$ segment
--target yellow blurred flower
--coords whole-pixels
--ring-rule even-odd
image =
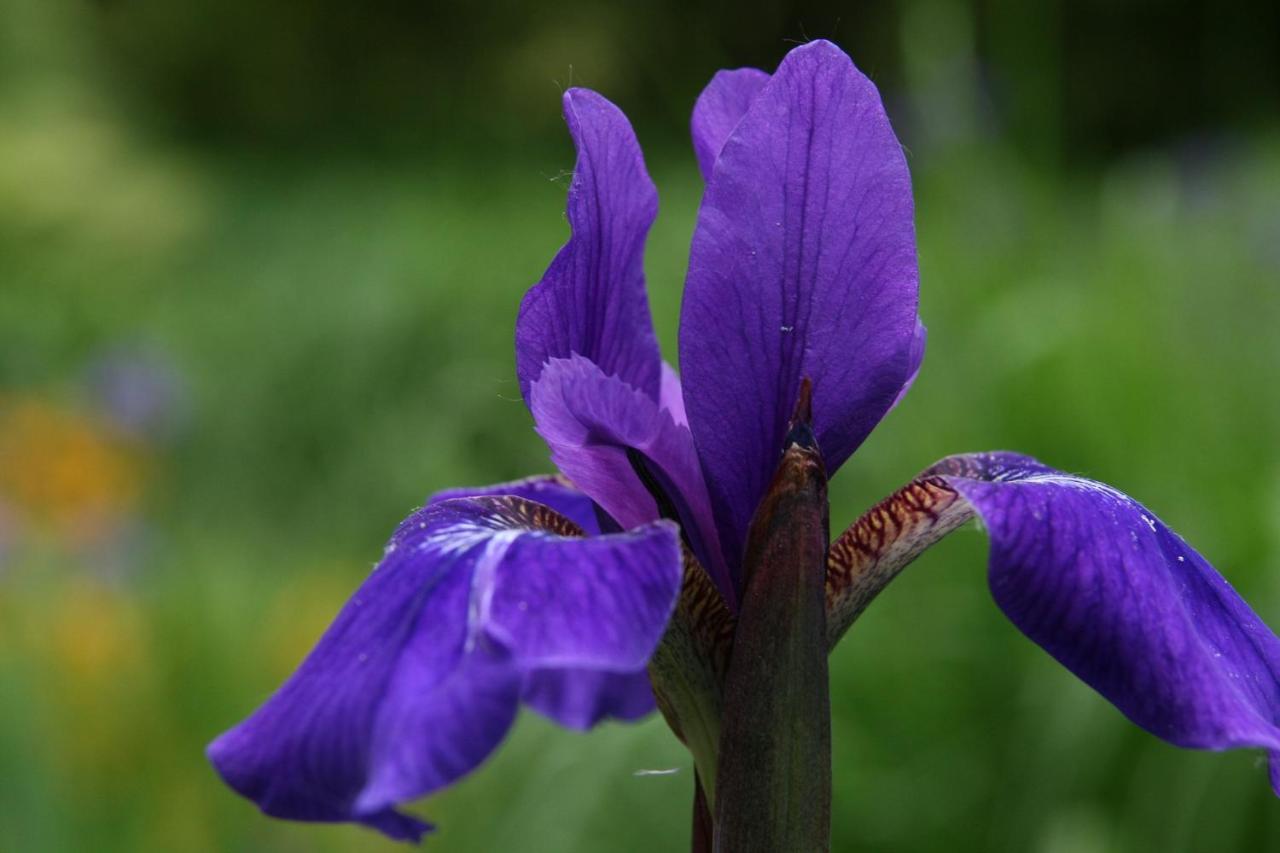
[[[132,681],[145,672],[146,628],[138,603],[120,591],[89,579],[72,579],[60,597],[60,603],[48,627],[47,641],[58,668],[76,687],[76,691],[98,696],[108,682]]]
[[[19,624],[8,626],[16,654],[36,674],[28,701],[42,709],[37,716],[45,758],[59,773],[69,796],[98,796],[123,775],[133,771],[150,738],[162,736],[163,716],[157,701],[151,633],[142,604],[122,590],[81,574],[54,581],[39,595],[27,595],[22,610],[9,613]]]
[[[136,508],[141,484],[141,458],[133,448],[112,436],[88,418],[38,398],[0,399],[0,497],[24,522],[42,528],[69,544],[82,545],[99,539]]]

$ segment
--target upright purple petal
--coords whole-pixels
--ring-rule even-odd
[[[549,446],[553,463],[625,529],[663,517],[677,518],[693,550],[733,607],[735,585],[721,553],[708,497],[689,430],[679,425],[653,400],[616,377],[606,376],[600,368],[583,357],[552,360],[530,390],[530,406],[537,430]],[[642,461],[655,482],[647,485],[636,471],[636,461]],[[660,507],[654,496],[654,485],[671,505]]]
[[[704,180],[710,180],[715,163],[726,141],[769,79],[767,72],[753,68],[718,71],[696,100],[691,122],[691,132],[695,154]]]
[[[643,252],[646,236],[657,212],[657,197],[632,128],[620,110],[603,97],[587,89],[571,89],[564,94],[564,116],[579,153],[568,195],[567,216],[573,233],[540,280],[524,297],[516,323],[516,362],[520,389],[528,401],[529,386],[541,373],[547,360],[578,354],[593,360],[609,375],[616,375],[656,400],[660,381],[660,356],[651,321],[643,276]]]
[[[1106,485],[1057,471],[1030,458],[1006,452],[950,457],[921,476],[938,475],[974,507],[991,536],[989,583],[998,606],[1024,633],[1143,728],[1178,746],[1207,749],[1262,747],[1271,754],[1273,787],[1280,790],[1280,640],[1199,553],[1141,504]]]
[[[834,44],[819,40],[791,50],[724,143],[705,193],[693,242],[680,328],[680,362],[690,425],[708,482],[729,560],[738,559],[746,527],[781,453],[787,422],[803,377],[813,381],[813,424],[823,456],[832,472],[854,451],[893,403],[909,377],[917,323],[918,282],[910,180],[905,160],[874,86]]]
[[[565,477],[556,475],[535,475],[518,480],[484,486],[452,488],[435,493],[428,499],[428,506],[457,498],[512,495],[547,506],[571,520],[589,536],[601,533],[595,505],[591,498],[573,486]]]
[[[396,810],[399,805],[452,783],[481,763],[507,734],[527,686],[545,676],[567,684],[551,715],[579,728],[609,713],[630,713],[633,708],[618,700],[617,676],[640,674],[666,627],[681,581],[680,545],[674,526],[665,521],[624,534],[583,539],[570,521],[539,504],[507,496],[450,500],[417,511],[400,525],[380,562],[293,676],[255,714],[211,743],[207,754],[227,783],[270,815],[301,820],[362,822],[398,839],[417,840],[429,826]]]
[[[907,378],[894,400],[891,408],[895,408],[901,402],[913,385],[922,366],[926,350],[928,333],[925,325],[917,317],[915,334],[913,338],[909,355],[909,370]]]

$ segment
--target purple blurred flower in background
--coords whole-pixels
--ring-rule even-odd
[[[441,494],[402,523],[375,569],[296,673],[257,712],[209,746],[210,758],[228,783],[271,815],[306,820],[363,822],[398,838],[417,838],[428,827],[395,807],[455,781],[478,765],[505,736],[522,702],[567,726],[584,729],[607,717],[634,719],[657,705],[695,757],[703,806],[727,835],[757,786],[788,770],[776,744],[804,732],[777,733],[798,719],[819,743],[826,721],[825,655],[876,594],[923,549],[977,515],[991,538],[988,580],[996,603],[1022,631],[1146,730],[1178,745],[1199,748],[1263,747],[1272,755],[1272,783],[1280,791],[1280,642],[1209,564],[1142,505],[1113,489],[1008,452],[949,457],[874,507],[827,547],[825,482],[908,390],[924,357],[910,177],[875,88],[836,46],[820,40],[792,50],[773,75],[751,69],[719,72],[696,103],[692,124],[694,147],[706,187],[692,246],[679,332],[683,381],[660,359],[641,272],[643,247],[658,204],[633,131],[619,109],[594,92],[574,88],[564,95],[565,116],[579,153],[567,204],[572,236],[522,302],[516,331],[516,368],[522,393],[561,475]],[[816,546],[816,558],[792,572],[778,542]],[[816,821],[825,815],[829,768],[813,764]]]
[[[159,439],[168,437],[185,415],[185,387],[180,374],[173,362],[162,351],[136,346],[120,346],[106,351],[92,361],[88,369],[86,380],[87,389],[98,409],[121,431],[136,438]]]

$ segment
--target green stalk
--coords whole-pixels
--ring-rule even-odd
[[[824,853],[829,849],[831,772],[830,726],[824,586],[829,535],[825,468],[808,425],[808,384],[806,380],[783,457],[773,481],[751,524],[744,562],[746,585],[725,683],[715,807],[715,853]]]

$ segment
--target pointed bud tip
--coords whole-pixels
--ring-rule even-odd
[[[784,449],[797,445],[805,450],[817,450],[817,442],[812,430],[812,381],[806,376],[802,380],[784,444]]]

